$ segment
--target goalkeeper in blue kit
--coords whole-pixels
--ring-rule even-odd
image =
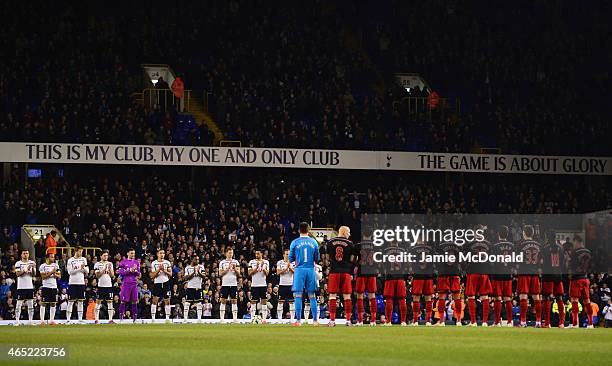
[[[318,305],[315,293],[318,289],[318,282],[315,271],[315,264],[319,259],[319,249],[317,241],[308,235],[308,223],[302,222],[299,227],[300,237],[295,239],[291,242],[289,254],[289,262],[295,262],[295,268],[292,291],[294,295],[296,321],[292,324],[295,326],[300,326],[301,322],[303,302],[302,297],[303,292],[306,291],[310,300],[311,309],[315,309],[313,312],[313,324],[318,326]]]

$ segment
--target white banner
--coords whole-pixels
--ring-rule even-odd
[[[338,150],[231,147],[215,147],[128,145],[49,143],[24,143],[0,142],[0,161],[7,162],[52,163],[68,163],[128,165],[161,165],[258,167],[387,170],[432,171],[503,173],[559,174],[612,175],[612,157],[537,156],[521,155],[472,154]]]

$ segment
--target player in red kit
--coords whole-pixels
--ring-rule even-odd
[[[508,326],[513,326],[512,313],[512,298],[513,294],[512,287],[512,266],[508,263],[504,263],[495,266],[492,270],[490,277],[492,288],[492,294],[494,297],[494,326],[501,326],[501,321],[502,299],[504,302],[507,322]],[[507,226],[501,226],[497,234],[499,240],[490,248],[493,255],[510,255],[514,250],[514,244],[507,240],[509,230]]]
[[[434,253],[432,246],[419,240],[411,249],[411,253],[415,254],[417,262],[413,264],[412,299],[413,318],[411,326],[419,326],[418,319],[421,311],[420,306],[420,299],[422,295],[425,300],[425,307],[426,311],[425,324],[427,326],[431,326],[431,320],[433,305],[432,296],[434,292],[433,283],[433,267],[431,262],[425,262],[421,261],[423,255],[427,256],[435,254]]]
[[[555,236],[552,231],[547,238],[548,244],[542,248],[543,269],[542,276],[542,281],[543,309],[544,317],[542,326],[546,328],[551,328],[551,300],[556,298],[559,314],[558,328],[564,328],[565,308],[563,299],[564,293],[564,288],[562,276],[565,271],[565,255],[563,246],[555,240]]]
[[[482,321],[481,326],[488,327],[489,304],[489,295],[492,291],[489,275],[490,267],[488,263],[470,262],[467,268],[467,275],[465,293],[468,300],[468,310],[470,317],[470,326],[477,326],[476,305],[476,295],[479,295],[482,305]],[[484,240],[476,241],[468,244],[467,249],[474,257],[481,253],[490,253],[490,244],[485,238]],[[482,230],[482,226],[475,229]]]
[[[370,316],[370,326],[376,326],[376,309],[377,305],[376,300],[377,285],[376,280],[376,274],[371,271],[364,271],[362,266],[371,266],[373,263],[373,258],[374,246],[372,242],[372,232],[371,228],[364,228],[362,231],[362,240],[356,248],[355,253],[357,264],[357,268],[355,290],[357,302],[358,321],[356,325],[363,325],[364,305],[364,294],[367,290],[367,295],[369,300]]]
[[[445,319],[446,299],[449,292],[450,292],[455,303],[455,309],[461,309],[461,291],[460,274],[459,257],[460,247],[453,242],[444,242],[438,246],[437,250],[438,254],[447,254],[448,261],[437,265],[438,276],[436,289],[438,294],[438,302],[437,307],[439,318],[439,322],[435,325],[440,326],[445,326]],[[461,320],[457,319],[456,325],[461,327]],[[454,260],[449,259],[454,258]]]
[[[406,287],[406,279],[408,266],[402,262],[397,262],[393,263],[387,263],[385,266],[385,281],[383,293],[385,301],[385,317],[386,319],[385,326],[391,326],[394,301],[397,300],[399,309],[401,326],[406,326],[407,306],[406,298],[407,294]],[[395,242],[384,250],[384,255],[392,255],[399,257],[406,252],[404,248],[399,248],[397,243]]]
[[[572,323],[571,327],[579,327],[578,319],[579,317],[579,306],[578,302],[581,298],[587,315],[588,321],[587,328],[593,328],[593,312],[590,301],[590,296],[589,292],[590,282],[588,278],[588,274],[592,265],[592,255],[590,250],[585,248],[583,240],[579,235],[575,235],[573,239],[574,250],[571,256],[571,269],[570,296],[572,304],[571,310],[572,314]]]
[[[346,226],[341,226],[338,231],[338,237],[329,240],[327,244],[327,252],[331,260],[330,273],[328,279],[329,304],[330,318],[329,326],[335,326],[337,303],[337,293],[343,294],[346,319],[346,326],[351,326],[352,308],[352,303],[351,299],[352,289],[352,285],[351,270],[353,266],[354,249],[353,244],[348,238],[350,237],[350,229]]]
[[[531,295],[535,305],[536,327],[541,327],[541,319],[542,309],[541,298],[540,279],[538,275],[538,271],[542,263],[541,254],[541,244],[533,239],[534,235],[534,228],[530,225],[525,225],[523,229],[523,241],[517,244],[516,252],[523,253],[523,262],[518,265],[518,274],[517,292],[519,293],[520,305],[520,327],[526,327],[526,320],[529,302],[527,298]]]

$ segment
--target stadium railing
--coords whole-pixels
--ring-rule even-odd
[[[75,247],[65,246],[63,247],[50,247],[46,249],[46,253],[47,253],[52,250],[60,251],[62,256],[63,256],[66,251],[70,257]],[[84,254],[84,256],[86,256],[91,253],[91,254],[95,256],[97,251],[102,251],[102,249],[98,247],[82,247]]]
[[[179,113],[187,113],[191,112],[190,104],[191,94],[192,90],[185,90],[182,98],[176,97],[171,89],[147,88],[143,90],[143,101],[146,108],[153,108],[156,104],[161,110],[165,111],[171,108],[175,109]]]

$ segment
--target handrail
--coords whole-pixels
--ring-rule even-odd
[[[71,246],[63,247],[59,247],[55,246],[57,247],[50,247],[46,249],[46,254],[47,254],[52,250],[56,250],[60,249],[61,251],[62,256],[66,250],[70,256],[71,254],[72,256],[72,251],[76,248],[74,247],[69,247]],[[95,256],[96,251],[102,251],[102,249],[98,247],[82,247],[83,251],[84,249],[84,254],[87,255],[89,250],[93,251],[93,255]]]
[[[459,98],[454,98],[454,107],[450,98],[438,97],[436,106],[432,107],[428,97],[420,97],[408,96],[392,102],[392,107],[394,112],[399,111],[401,106],[405,106],[409,116],[416,115],[422,112],[426,112],[429,120],[431,120],[432,114],[435,111],[440,113],[443,118],[449,108],[457,115],[460,113],[460,103]]]
[[[174,108],[177,112],[181,113],[185,112],[189,113],[191,110],[190,101],[192,90],[185,89],[182,98],[176,97],[171,89],[145,88],[142,93],[143,95],[143,102],[147,108],[151,108],[155,105],[158,105],[162,110],[166,110],[170,107]]]

